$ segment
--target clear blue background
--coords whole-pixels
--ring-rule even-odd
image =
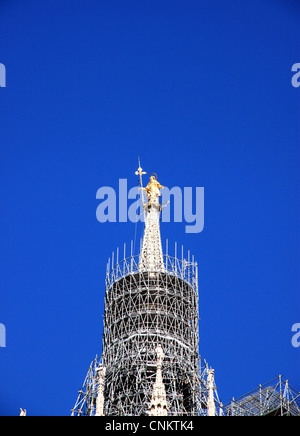
[[[134,238],[136,226],[130,222],[100,224],[96,219],[96,190],[102,186],[118,187],[118,178],[128,178],[128,187],[136,185],[137,156],[141,157],[142,165],[148,173],[156,172],[161,183],[168,186],[203,186],[205,190],[205,226],[202,233],[185,234],[185,223],[162,223],[162,238],[182,243],[194,253],[199,265],[200,317],[200,353],[214,369],[219,395],[225,403],[282,373],[300,391],[299,361],[300,349],[291,347],[292,325],[299,321],[299,109],[300,89],[291,86],[291,66],[300,60],[299,2],[290,0],[253,0],[249,1],[193,0],[136,1],[124,0],[0,1],[0,60],[7,68],[7,87],[0,89],[1,180],[0,187],[1,208],[0,225],[1,247],[1,269],[0,322],[6,324],[7,348],[0,348],[0,414],[18,415],[20,407],[27,409],[29,415],[69,415],[91,360],[102,352],[102,328],[104,309],[104,283],[107,258],[117,246]],[[137,237],[142,235],[141,223],[137,228]]]

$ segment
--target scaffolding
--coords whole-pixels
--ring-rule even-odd
[[[205,416],[300,416],[300,393],[290,385],[289,381],[284,379],[280,375],[273,380],[263,385],[259,385],[258,388],[236,399],[233,398],[231,402],[223,406],[219,398],[216,384],[209,376],[212,370],[204,359],[199,356],[199,363],[198,367],[199,381],[198,389],[196,397],[197,411],[194,415]],[[101,359],[97,356],[91,363],[75,404],[72,410],[72,416],[96,416],[97,396],[99,389],[99,367],[101,367]],[[210,406],[209,402],[213,398],[212,414],[209,410]]]
[[[223,406],[220,400],[214,376],[214,371],[208,364],[200,355],[199,360],[199,367],[200,387],[198,399],[198,416],[223,416]]]
[[[300,416],[300,393],[289,384],[288,380],[284,380],[280,374],[279,376],[264,385],[261,385],[256,389],[237,399],[233,398],[231,402],[224,407],[224,413],[228,416]]]
[[[164,354],[163,377],[166,389],[169,415],[197,414],[197,397],[199,390],[198,357],[198,307],[197,264],[189,258],[180,260],[176,257],[164,254],[163,271],[140,271],[141,256],[130,256],[117,263],[107,274],[106,285],[103,354],[103,363],[107,370],[104,394],[105,395],[105,415],[147,415],[156,374],[156,348],[161,344]]]
[[[91,363],[81,388],[78,392],[78,396],[74,406],[71,412],[71,416],[95,416],[96,412],[96,408],[99,378],[98,377],[98,369],[101,364],[101,360],[97,355]]]
[[[72,416],[95,416],[97,407],[97,397],[99,389],[99,374],[98,370],[102,363],[102,359],[97,356],[91,363],[82,386],[79,390],[77,399],[73,408],[71,411]],[[208,399],[210,395],[209,377],[208,376],[210,371],[212,371],[205,359],[199,357],[198,367],[199,381],[198,389],[196,397],[196,411],[195,415],[204,416],[208,416]],[[214,413],[215,416],[223,416],[223,406],[219,399],[217,387],[213,381],[212,393],[215,406]]]

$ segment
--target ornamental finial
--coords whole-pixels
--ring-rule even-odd
[[[135,175],[139,175],[140,177],[141,179],[143,174],[144,175],[147,173],[143,171],[141,167],[140,160],[140,158],[138,158],[139,163],[139,167],[135,173]]]

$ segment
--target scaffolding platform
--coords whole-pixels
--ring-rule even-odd
[[[300,393],[289,384],[288,380],[284,380],[281,375],[280,375],[273,380],[263,385],[259,385],[258,388],[244,395],[237,399],[233,399],[230,403],[224,406],[224,414],[228,416],[300,416]]]

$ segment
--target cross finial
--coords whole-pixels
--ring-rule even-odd
[[[139,167],[137,171],[136,170],[135,174],[140,176],[141,177],[147,173],[143,171],[140,164],[140,158],[138,158],[139,162]]]

